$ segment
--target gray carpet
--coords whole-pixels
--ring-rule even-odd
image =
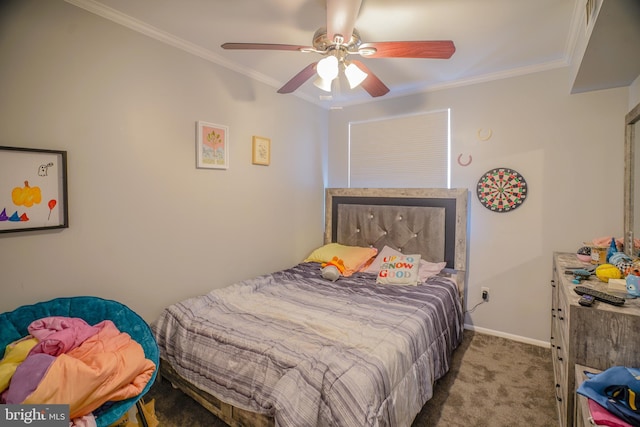
[[[452,366],[448,374],[436,383],[433,397],[423,408],[411,427],[486,427],[549,427],[558,425],[550,350],[489,335],[465,331],[463,341],[454,354]],[[162,427],[224,427],[223,423],[190,398],[172,387],[167,381],[154,383],[145,400],[156,399],[156,413]]]

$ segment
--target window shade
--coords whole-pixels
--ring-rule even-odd
[[[349,126],[349,187],[358,188],[374,187],[379,188],[407,188],[422,187],[449,188],[450,179],[449,174],[449,116],[449,109],[439,111],[372,121],[351,122]]]

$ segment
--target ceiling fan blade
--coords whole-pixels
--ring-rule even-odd
[[[361,61],[353,60],[351,62],[355,64],[360,69],[368,74],[367,78],[360,85],[373,97],[378,97],[386,94],[391,90],[365,65]]]
[[[291,79],[282,87],[277,91],[278,93],[285,94],[294,92],[297,89],[316,73],[316,68],[317,62],[315,62],[310,64],[301,71]]]
[[[356,19],[358,15],[362,1],[363,0],[327,0],[327,36],[330,41],[333,41],[336,34],[340,35],[344,38],[344,42],[348,43],[351,38]]]
[[[296,51],[301,51],[305,49],[314,49],[308,46],[297,45],[281,44],[257,43],[225,43],[220,46],[224,49],[254,50],[273,50]]]
[[[450,58],[456,50],[453,41],[447,40],[441,40],[439,41],[408,41],[363,43],[359,48],[359,50],[370,48],[376,49],[376,52],[372,54],[366,54],[366,58],[423,58],[446,59]]]

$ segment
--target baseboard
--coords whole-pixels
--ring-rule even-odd
[[[550,348],[550,343],[548,342],[533,339],[516,335],[506,333],[490,329],[478,327],[472,325],[466,324],[464,326],[465,329],[470,330],[477,332],[500,337],[511,340],[533,345],[546,348]]]

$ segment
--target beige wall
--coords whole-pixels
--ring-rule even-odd
[[[68,150],[70,228],[59,231],[0,234],[0,313],[18,306],[61,296],[92,295],[124,301],[148,320],[154,319],[165,305],[239,280],[292,265],[322,243],[324,170],[319,159],[325,156],[327,112],[295,97],[278,95],[275,89],[134,32],[61,1],[4,1],[0,8],[0,145]],[[195,123],[198,119],[230,126],[230,167],[227,171],[195,169]],[[251,165],[252,134],[272,138],[272,159],[270,167]]]
[[[349,122],[412,113],[451,108],[452,153],[452,187],[470,189],[469,270],[466,303],[468,310],[480,301],[481,287],[490,287],[490,301],[465,317],[468,327],[539,343],[548,343],[550,327],[550,282],[553,251],[576,251],[584,241],[607,235],[623,236],[623,167],[624,119],[627,109],[627,88],[569,95],[567,68],[486,83],[376,102],[330,112],[329,186],[347,186],[347,131]],[[529,187],[527,201],[518,209],[509,213],[494,213],[481,206],[475,193],[476,183],[483,173],[494,167],[512,168],[522,173]],[[459,154],[472,155],[472,163],[466,167],[459,166],[456,160]],[[480,128],[484,134],[491,128],[494,136],[488,141],[478,140],[477,133]]]

